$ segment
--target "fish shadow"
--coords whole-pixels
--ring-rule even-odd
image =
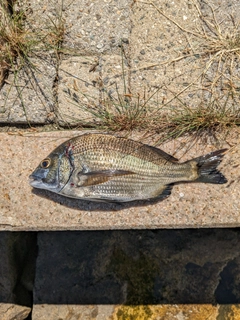
[[[129,202],[122,202],[100,201],[92,201],[81,199],[69,198],[52,192],[47,190],[33,188],[32,193],[36,195],[54,202],[72,209],[75,209],[83,211],[118,211],[129,208],[134,207],[141,207],[158,203],[166,199],[168,196],[145,200],[137,200]]]

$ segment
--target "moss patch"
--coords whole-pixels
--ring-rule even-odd
[[[139,258],[135,259],[129,256],[124,252],[118,248],[114,250],[109,266],[110,271],[115,273],[116,277],[120,279],[122,283],[127,283],[127,297],[125,303],[130,305],[143,304],[147,304],[154,303],[154,281],[158,273],[159,268],[154,260],[151,259],[142,253],[140,253]]]

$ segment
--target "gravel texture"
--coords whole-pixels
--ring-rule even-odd
[[[58,122],[63,125],[72,124],[95,124],[105,119],[103,115],[109,112],[116,114],[116,110],[114,110],[114,104],[121,108],[118,98],[118,93],[123,96],[124,92],[124,81],[122,74],[122,57],[119,55],[104,55],[98,58],[94,58],[93,56],[71,57],[61,62],[59,69],[58,102],[58,110],[57,108]],[[125,80],[126,82],[128,78],[126,74]]]
[[[186,106],[192,108],[199,105],[206,106],[217,105],[222,108],[225,104],[230,107],[239,105],[239,95],[233,95],[233,99],[227,94],[230,87],[229,78],[237,88],[240,86],[238,57],[224,53],[224,38],[226,34],[233,35],[234,29],[239,33],[239,26],[235,29],[234,22],[239,21],[239,1],[221,1],[221,5],[218,1],[212,0],[207,2],[181,1],[170,2],[148,1],[144,2],[138,1],[134,4],[132,18],[133,26],[130,38],[131,82],[131,89],[133,93],[139,93],[142,97],[144,92],[149,96],[156,92],[148,104],[153,107],[162,107],[165,112]]]
[[[16,72],[10,74],[7,81],[0,92],[0,123],[25,124],[23,123],[44,124],[53,121],[55,117],[54,110],[54,102],[53,87],[56,75],[56,70],[53,62],[50,56],[47,57],[30,59],[28,66],[24,66],[22,69],[16,70]]]
[[[129,35],[131,30],[131,20],[130,16],[131,12],[131,5],[132,1],[128,0],[122,0],[118,1],[114,0],[98,0],[93,2],[88,0],[84,0],[80,2],[77,0],[69,0],[64,1],[63,8],[64,19],[66,20],[66,29],[67,33],[65,38],[64,45],[65,49],[73,49],[73,52],[79,54],[88,55],[93,54],[97,55],[103,53],[113,53],[117,51],[122,42],[128,42]]]

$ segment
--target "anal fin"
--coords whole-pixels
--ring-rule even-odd
[[[171,195],[172,187],[173,189],[173,184],[169,184],[167,185],[163,185],[158,189],[157,189],[155,193],[151,199],[163,200],[164,199],[170,196]]]

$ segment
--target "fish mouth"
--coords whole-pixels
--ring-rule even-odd
[[[41,180],[43,179],[32,174],[29,177],[29,184],[33,187],[38,188],[43,187],[41,186],[45,183]]]
[[[47,177],[48,173],[49,170],[47,169],[37,168],[29,177],[29,182],[32,187],[39,188],[46,188],[47,183],[43,180]]]
[[[60,191],[64,187],[56,183],[52,183],[52,184],[44,182],[44,178],[39,177],[38,175],[32,174],[29,177],[29,184],[33,187],[35,188],[48,190],[56,193]]]

